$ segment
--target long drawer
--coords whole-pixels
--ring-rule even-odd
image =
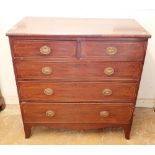
[[[81,57],[89,59],[89,58],[96,59],[100,60],[99,59],[111,61],[119,60],[120,61],[142,61],[144,58],[146,47],[146,42],[137,42],[119,41],[82,41],[81,44]]]
[[[128,105],[121,104],[117,105],[109,104],[102,104],[94,103],[90,104],[84,103],[77,104],[73,103],[74,104],[60,103],[51,103],[53,104],[47,103],[25,103],[27,104],[22,104],[22,110],[24,115],[23,115],[25,122],[44,123],[120,123],[118,124],[124,123],[128,123],[132,116],[133,111],[133,107]]]
[[[29,57],[34,58],[32,57],[41,58],[70,58],[75,57],[76,53],[76,41],[56,41],[50,40],[52,41],[46,40],[14,40],[14,46],[13,44],[14,51],[13,56],[16,57]]]
[[[80,82],[41,82],[43,83],[37,82],[27,82],[29,81],[21,82],[23,81],[19,82],[18,81],[20,98],[23,101],[28,101],[49,102],[134,102],[136,97],[137,91],[137,84],[135,83],[122,83],[116,82],[118,83],[110,82]]]
[[[138,81],[141,73],[142,65],[140,62],[114,62],[94,63],[82,63],[84,62],[76,63],[72,63],[66,62],[62,63],[58,63],[43,61],[24,61],[16,60],[15,62],[16,66],[17,78],[30,79],[46,79],[70,81],[96,81],[121,80],[125,80]]]

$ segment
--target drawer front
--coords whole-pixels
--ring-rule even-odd
[[[20,60],[15,62],[16,66],[16,68],[17,78],[30,79],[46,79],[61,80],[68,81],[66,80],[73,81],[96,81],[117,80],[130,80],[134,81],[134,80],[138,81],[140,77],[142,66],[142,64],[137,62],[114,62],[94,63],[55,63],[39,61],[20,61]]]
[[[127,123],[131,119],[133,111],[133,108],[130,106],[125,106],[122,104],[116,105],[118,106],[111,104],[93,104],[95,103],[89,104],[84,103],[82,104],[78,104],[72,103],[74,104],[60,103],[56,104],[56,103],[51,104],[45,103],[25,103],[27,104],[22,104],[22,109],[24,118],[24,122],[54,123],[119,123],[119,124],[123,123]]]
[[[45,58],[49,57],[58,58],[64,58],[75,57],[76,53],[76,42],[74,41],[55,41],[39,40],[41,41],[35,40],[14,40],[13,44],[14,50],[14,57],[38,57]]]
[[[105,60],[109,61],[109,60],[130,61],[141,61],[144,59],[146,47],[146,42],[120,42],[114,41],[116,42],[104,41],[84,41],[82,42],[81,43],[81,56],[84,58],[96,58]]]
[[[60,83],[54,82],[53,83],[49,82],[40,83],[38,82],[18,82],[19,86],[19,91],[21,100],[24,101],[33,101],[44,102],[42,101],[49,102],[83,102],[87,101],[92,102],[131,102],[135,101],[135,99],[137,92],[137,84],[133,83],[113,83],[105,82],[107,83],[101,82],[58,82]]]

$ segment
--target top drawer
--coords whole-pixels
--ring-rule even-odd
[[[34,57],[47,58],[48,57],[53,58],[68,58],[75,57],[76,51],[76,41],[58,41],[40,40],[14,40],[13,45],[14,53],[14,57]]]
[[[146,48],[146,42],[136,42],[118,41],[82,41],[81,44],[81,54],[82,58],[98,59],[106,61],[118,61],[141,61],[144,59]]]

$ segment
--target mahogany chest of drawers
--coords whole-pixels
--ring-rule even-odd
[[[35,126],[46,126],[54,128],[90,129],[94,128],[115,127],[122,127],[125,133],[125,137],[129,140],[135,105],[145,57],[148,39],[151,35],[141,27],[135,20],[129,19],[75,19],[32,17],[25,18],[10,30],[7,34],[9,37],[17,87],[26,138],[30,137],[31,133],[31,128]]]

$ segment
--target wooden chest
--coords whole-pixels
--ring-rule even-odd
[[[16,81],[24,127],[26,138],[30,137],[32,126],[46,126],[54,128],[62,128],[85,129],[111,127],[122,127],[125,133],[125,137],[129,140],[135,105],[145,57],[148,39],[151,35],[141,27],[135,20],[127,19],[75,19],[32,17],[25,18],[10,30],[7,34],[9,37]]]

